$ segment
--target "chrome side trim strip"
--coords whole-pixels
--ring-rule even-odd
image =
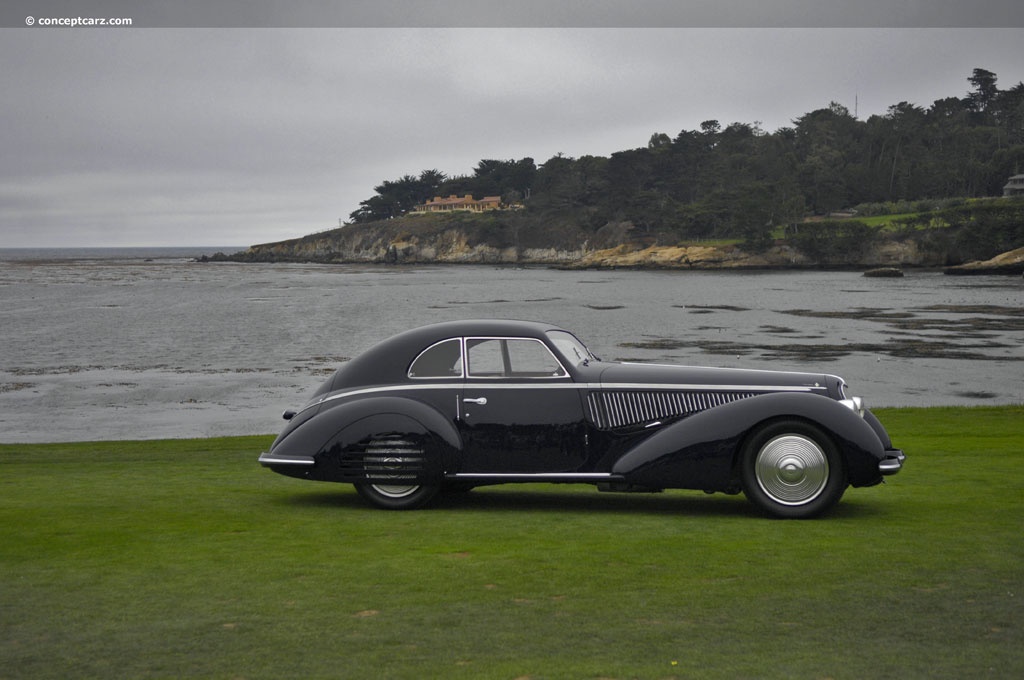
[[[664,390],[680,391],[685,390],[718,391],[799,392],[827,391],[826,386],[743,385],[717,384],[671,384],[649,383],[567,383],[564,378],[552,378],[550,383],[544,383],[545,389],[583,389],[592,390],[625,389]],[[327,396],[309,405],[311,406],[341,398],[377,392],[447,389],[466,387],[472,389],[535,389],[540,385],[536,383],[529,384],[504,382],[487,383],[479,382],[454,382],[448,383],[377,386],[352,390]]]
[[[299,412],[301,412],[328,402],[349,397],[377,393],[383,393],[399,391],[433,390],[444,389],[460,389],[466,384],[461,381],[449,383],[400,385],[370,387],[357,389],[325,396],[304,406]]]
[[[335,400],[368,394],[423,390],[482,389],[512,390],[535,389],[542,386],[546,389],[565,389],[598,391],[607,390],[695,391],[722,392],[762,392],[766,393],[789,392],[827,392],[827,387],[822,385],[742,385],[720,384],[662,384],[640,383],[572,383],[563,377],[546,379],[551,382],[520,383],[502,382],[483,383],[463,381],[446,383],[390,385],[361,388],[329,395],[306,405],[298,412]]]
[[[276,456],[270,452],[265,452],[260,455],[258,462],[264,466],[275,465],[287,465],[310,466],[315,464],[314,458],[310,456],[288,456],[290,457]]]
[[[827,387],[822,385],[799,385],[795,386],[767,385],[699,384],[618,383],[587,383],[588,389],[596,389],[663,390],[682,391],[717,391],[740,392],[812,392],[816,391],[827,392]]]
[[[588,480],[620,478],[622,476],[609,473],[579,473],[566,472],[562,473],[459,473],[445,476],[450,479],[496,479],[511,478],[520,479],[531,478],[540,480],[563,479],[584,479]]]

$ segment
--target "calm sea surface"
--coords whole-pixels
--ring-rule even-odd
[[[295,265],[202,264],[190,258],[240,248],[46,251],[0,250],[0,443],[203,436],[272,433],[281,428],[280,411],[301,404],[334,367],[391,334],[438,320],[490,317],[545,320],[570,328],[604,359],[784,370],[817,370],[840,375],[873,406],[905,406],[1024,403],[1024,280],[1014,277],[947,277],[940,273],[911,271],[902,279],[868,279],[855,272],[774,272],[752,273],[615,271],[568,271],[467,266],[407,267]]]

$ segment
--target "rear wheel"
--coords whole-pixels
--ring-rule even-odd
[[[378,484],[358,483],[355,487],[360,496],[373,505],[380,508],[399,510],[419,508],[428,503],[437,494],[438,486],[393,484]]]
[[[430,501],[439,492],[439,486],[418,484],[412,481],[422,472],[426,454],[419,438],[396,434],[374,437],[366,444],[364,463],[368,477],[377,481],[356,483],[355,487],[360,496],[376,507],[397,510],[413,509],[421,507]]]
[[[757,431],[744,448],[741,463],[741,475],[744,493],[753,504],[766,513],[780,518],[810,518],[821,514],[832,508],[841,499],[848,483],[844,464],[837,448],[829,436],[812,424],[796,420],[785,420],[772,423]]]

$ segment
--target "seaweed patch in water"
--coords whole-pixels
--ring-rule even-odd
[[[1003,332],[1024,331],[1024,309],[991,305],[933,305],[915,310],[915,312],[940,312],[951,314],[986,314],[991,316],[976,316],[956,318],[920,318],[913,312],[896,312],[881,308],[857,308],[845,311],[824,311],[801,309],[779,310],[779,313],[809,318],[864,320],[885,323],[893,328],[906,331],[944,331],[964,337],[986,337],[980,334],[986,331]]]
[[[594,305],[588,304],[584,306],[590,309],[598,311],[605,311],[623,309],[626,307],[623,305]]]
[[[882,321],[914,318],[915,314],[908,312],[893,312],[883,308],[865,308],[861,307],[843,311],[823,311],[802,309],[784,310],[775,310],[779,313],[803,317]]]
[[[986,391],[958,391],[953,394],[959,397],[970,399],[993,399],[999,396],[998,394]]]
[[[814,361],[819,362],[834,361],[853,353],[844,347],[819,345],[780,345],[772,348],[761,356],[765,358],[799,361]]]
[[[990,314],[995,315],[1018,316],[1024,317],[1024,307],[1010,307],[995,305],[961,305],[940,304],[923,307],[922,311],[937,311],[955,313]]]
[[[708,313],[712,313],[716,311],[749,311],[749,308],[729,305],[673,305],[673,307],[678,308],[691,310],[691,313],[699,314]]]
[[[748,345],[724,341],[698,341],[695,345],[707,354],[737,356],[750,354],[754,350],[759,348],[753,345]]]
[[[650,358],[628,357],[616,357],[611,360],[617,363],[632,363],[637,364],[652,363],[654,360]]]
[[[995,343],[966,344],[911,338],[903,338],[882,343],[811,344],[788,343],[784,344],[766,344],[703,340],[694,342],[693,346],[708,354],[738,356],[760,352],[761,358],[801,361],[833,361],[852,354],[858,353],[897,358],[921,358],[992,361],[1024,361],[1024,357],[991,356],[977,350],[1006,348],[1012,346]],[[633,343],[628,346],[646,349],[678,349],[676,345],[666,341],[655,341],[647,343]]]
[[[969,317],[957,319],[940,319],[928,318],[896,321],[892,325],[893,327],[906,330],[932,330],[945,331],[969,336],[984,331],[996,331],[1000,332],[1015,331],[1024,331],[1024,317],[1018,318],[1002,318]]]
[[[683,341],[672,339],[663,338],[644,341],[623,342],[618,344],[618,347],[634,349],[661,350],[675,350],[690,346],[692,344]]]

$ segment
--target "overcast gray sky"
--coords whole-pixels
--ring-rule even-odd
[[[382,181],[434,168],[451,175],[471,173],[478,160],[533,158],[539,165],[554,155],[601,155],[645,145],[652,133],[697,129],[703,120],[755,123],[772,132],[808,112],[838,101],[864,120],[903,100],[926,107],[936,99],[968,93],[967,78],[976,66],[995,72],[1004,90],[1024,80],[1024,22],[1019,3],[922,2],[889,3],[898,13],[812,16],[794,12],[807,2],[594,2],[501,3],[504,8],[544,7],[553,13],[521,21],[500,11],[482,18],[443,21],[423,8],[476,9],[488,3],[398,1],[348,4],[352,7],[417,8],[422,14],[309,15],[211,15],[184,3],[98,3],[93,15],[81,3],[19,2],[0,14],[0,247],[143,246],[170,245],[240,246],[289,238],[335,227]],[[59,28],[39,25],[40,18],[133,16],[132,28]],[[758,7],[757,22],[722,16],[722,8]],[[717,6],[718,15],[679,15],[679,6],[702,10]],[[765,15],[775,5],[791,13]],[[571,6],[588,10],[567,18]]]

